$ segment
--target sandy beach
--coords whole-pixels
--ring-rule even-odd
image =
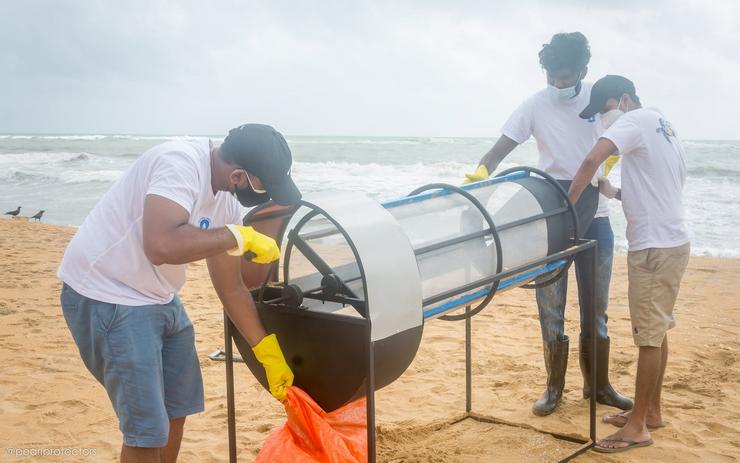
[[[528,427],[582,437],[588,434],[588,402],[582,399],[576,343],[572,342],[564,402],[556,413],[546,418],[535,417],[529,409],[542,390],[545,378],[534,293],[519,288],[496,297],[491,305],[473,320],[473,410],[525,427],[479,423],[469,420],[453,425],[449,423],[464,412],[464,322],[433,321],[426,325],[421,347],[408,371],[396,382],[377,393],[380,462],[554,461],[573,450],[576,445],[524,428]],[[104,390],[85,369],[64,320],[59,303],[60,281],[54,276],[63,252],[75,229],[11,219],[0,221],[0,360],[3,367],[0,379],[0,461],[117,461],[120,448],[118,423]],[[664,416],[669,426],[654,432],[655,446],[606,457],[592,452],[578,458],[577,462],[740,462],[740,286],[740,260],[693,257],[689,265],[676,308],[677,327],[669,333],[671,353],[664,386]],[[206,412],[188,418],[179,460],[185,462],[228,462],[224,363],[208,360],[208,353],[223,346],[223,311],[209,280],[204,262],[190,265],[188,282],[180,294],[194,324],[205,385]],[[237,365],[237,426],[239,461],[251,462],[269,433],[284,421],[283,407],[258,385],[244,365]],[[633,396],[637,353],[631,338],[627,304],[626,257],[616,256],[609,308],[609,326],[612,343],[611,382],[623,393]],[[94,455],[85,457],[16,457],[24,449],[94,449]],[[575,284],[570,287],[566,330],[572,340],[579,336]],[[599,423],[598,435],[602,437],[616,428]],[[599,405],[598,417],[611,409]]]

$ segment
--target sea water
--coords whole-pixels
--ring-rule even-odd
[[[96,202],[129,165],[150,146],[172,139],[198,139],[207,137],[112,135],[0,135],[0,213],[22,206],[21,215],[31,216],[41,209],[46,210],[43,222],[79,226]],[[474,170],[478,161],[493,145],[495,138],[444,138],[326,137],[288,136],[288,141],[294,156],[293,178],[304,193],[334,190],[360,191],[378,200],[386,200],[406,195],[415,188],[431,182],[461,183],[464,173]],[[692,238],[692,254],[740,258],[740,141],[684,141],[687,154],[688,171],[684,197],[686,215]],[[517,148],[498,169],[522,165],[536,166],[537,154],[536,145],[530,141]],[[611,201],[611,218],[618,252],[626,251],[625,220],[618,201]],[[616,185],[620,182],[618,165],[610,178]]]

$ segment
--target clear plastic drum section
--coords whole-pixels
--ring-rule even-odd
[[[401,225],[415,250],[422,286],[422,294],[425,299],[485,278],[497,273],[498,254],[488,223],[477,208],[466,197],[453,193],[421,201],[405,203],[388,209]],[[542,214],[542,207],[533,194],[519,183],[503,182],[466,190],[479,200],[491,216],[499,232],[499,238],[501,242],[503,271],[534,261],[548,254],[548,228],[545,220],[537,220],[511,227],[506,226],[524,218]],[[437,248],[435,244],[452,241],[460,238],[459,243]],[[455,295],[454,299],[462,298],[469,294],[480,292],[480,287],[466,293]],[[443,304],[449,300],[438,301]],[[462,238],[478,235],[473,238]]]

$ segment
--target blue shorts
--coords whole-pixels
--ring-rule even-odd
[[[123,442],[126,446],[157,448],[167,445],[169,430],[169,420],[204,411],[204,394],[200,367],[195,347],[193,326],[177,295],[170,303],[162,305],[130,306],[100,302],[81,295],[64,283],[61,294],[61,302],[65,319],[87,368],[105,388],[119,420],[119,427],[123,435]]]

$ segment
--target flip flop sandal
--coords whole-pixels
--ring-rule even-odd
[[[617,453],[626,451],[634,448],[650,446],[655,442],[651,439],[641,442],[637,442],[629,439],[613,438],[606,438],[601,441],[614,442],[621,442],[629,444],[626,446],[614,448],[608,447],[603,447],[597,444],[593,448],[596,452],[605,453]]]
[[[209,359],[216,361],[226,361],[226,352],[221,349],[216,349],[208,355]],[[242,362],[243,360],[242,356],[238,354],[234,354],[232,357],[233,360],[237,362]]]

